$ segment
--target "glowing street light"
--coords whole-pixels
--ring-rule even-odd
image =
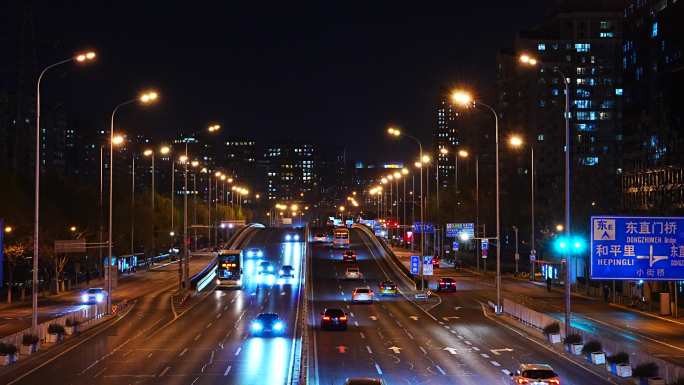
[[[162,155],[166,155],[170,153],[171,150],[169,146],[164,146],[160,148],[160,152]]]
[[[74,232],[78,229],[77,228],[76,226],[72,226],[69,228],[70,232]]]
[[[430,156],[427,155],[423,155],[421,158],[421,162],[424,163],[429,163],[431,160]]]
[[[7,226],[4,228],[4,232],[7,234],[8,234],[12,233],[13,229],[11,226]]]
[[[516,135],[509,137],[509,142],[511,146],[516,147],[520,147],[523,145],[523,141],[521,137]]]
[[[114,135],[112,139],[112,144],[115,145],[119,145],[123,143],[125,139],[124,138],[122,135]]]
[[[557,224],[555,227],[555,228],[557,232],[561,232],[565,229],[564,228],[563,224]]]
[[[453,103],[459,105],[463,107],[471,107],[474,101],[472,94],[464,90],[455,90],[451,95],[451,99]]]
[[[141,103],[145,104],[149,104],[155,102],[158,98],[159,97],[157,92],[155,91],[149,91],[140,95],[139,100]]]
[[[401,136],[401,132],[400,130],[393,127],[389,127],[387,130],[388,134],[392,135],[393,136],[397,136],[395,137]]]
[[[439,152],[441,153],[439,154],[445,155],[449,153],[449,152],[446,148],[442,147],[443,148],[440,148]]]
[[[208,127],[208,131],[210,132],[214,132],[220,130],[221,126],[218,124],[213,124]]]
[[[468,151],[464,150],[459,150],[458,152],[458,156],[462,158],[467,158],[469,155]]]

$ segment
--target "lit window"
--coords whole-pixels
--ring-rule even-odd
[[[586,166],[593,166],[597,165],[599,161],[598,157],[594,156],[592,157],[584,157],[582,160],[582,164]]]
[[[579,52],[589,52],[590,48],[591,45],[588,43],[576,43],[575,46],[576,51]]]
[[[623,89],[621,88],[616,88],[615,91],[615,95],[620,96],[624,95],[623,94]]]
[[[601,20],[603,21],[600,21],[600,28],[602,29],[606,29],[610,28],[610,22],[605,20]]]
[[[538,134],[537,139],[539,141],[543,141],[544,139],[544,134]]]
[[[575,100],[574,103],[576,107],[580,109],[584,109],[591,108],[591,100]]]
[[[538,51],[545,51],[546,47],[544,43],[539,43],[538,46]]]
[[[658,22],[655,22],[652,24],[651,35],[654,38],[658,36]]]
[[[612,32],[600,32],[599,36],[602,38],[612,38],[614,37],[614,33]]]

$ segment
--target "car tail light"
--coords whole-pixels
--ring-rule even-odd
[[[550,379],[549,381],[549,385],[550,384],[560,385],[560,380],[558,379]]]
[[[530,382],[526,379],[522,378],[518,378],[516,381],[517,384],[527,384]]]
[[[338,318],[340,319],[338,320],[345,321],[347,320],[347,317],[345,316],[342,316]]]
[[[323,320],[330,320],[330,317],[328,316],[323,316]]]

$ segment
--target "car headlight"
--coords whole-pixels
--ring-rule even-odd
[[[263,256],[263,252],[262,251],[258,251],[257,254],[258,257],[262,257]]]
[[[285,240],[287,241],[290,241],[292,238],[290,234],[288,234],[285,236]]]
[[[284,274],[284,270],[280,269],[279,272],[280,275],[283,275]]]
[[[254,252],[252,251],[248,251],[247,254],[248,257],[250,257],[254,256]]]
[[[294,240],[297,241],[299,240],[299,235],[297,234],[294,235]]]
[[[81,297],[82,302],[88,302],[88,300],[89,298],[87,294],[82,294]]]
[[[237,281],[237,285],[242,285],[242,280],[240,279],[238,280]]]
[[[216,280],[216,284],[220,284],[220,279],[217,278]]]
[[[268,266],[268,271],[271,272],[275,269],[274,268],[273,266]]]
[[[276,331],[280,331],[282,330],[284,326],[282,322],[280,321],[279,321],[274,324],[273,329]]]
[[[97,293],[95,299],[96,297],[96,302],[100,303],[100,301],[101,303],[104,297],[103,294],[99,293]]]
[[[251,326],[252,331],[253,331],[257,332],[262,330],[263,329],[263,325],[259,322],[253,322]]]

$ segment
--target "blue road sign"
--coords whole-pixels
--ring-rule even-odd
[[[482,239],[481,242],[481,250],[488,250],[488,239]]]
[[[446,223],[446,237],[451,238],[457,238],[474,239],[474,223]]]
[[[434,275],[433,274],[433,256],[423,256],[423,275],[428,276]]]
[[[454,241],[452,245],[452,249],[455,251],[458,251],[459,249],[459,242],[455,241]]]
[[[423,232],[429,234],[435,233],[434,232],[434,225],[431,223],[427,223],[423,224],[420,222],[415,222],[413,226],[414,231],[420,233],[422,228]]]
[[[416,275],[420,273],[420,257],[416,255],[412,255],[410,258],[410,266],[411,274],[412,274]]]
[[[645,280],[684,280],[684,217],[591,217],[591,278],[596,279]]]

